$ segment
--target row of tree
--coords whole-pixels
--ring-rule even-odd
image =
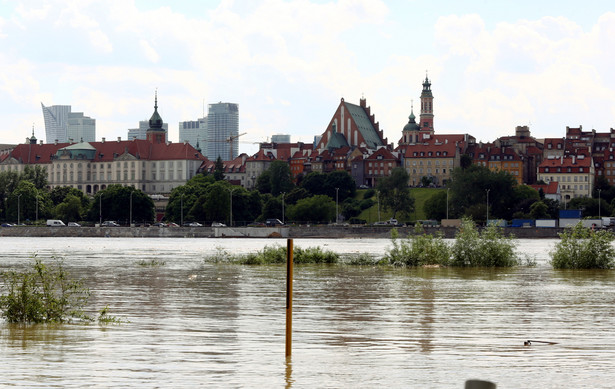
[[[559,202],[555,200],[546,198],[542,190],[537,191],[528,185],[518,185],[515,178],[507,172],[503,171],[494,172],[483,166],[471,165],[454,169],[445,191],[440,191],[425,202],[424,209],[427,218],[439,220],[449,218],[469,217],[476,221],[485,221],[488,214],[490,219],[558,219],[560,209],[583,209],[583,216],[611,216],[615,207],[615,187],[610,186],[603,176],[597,179],[593,193],[593,197],[581,197],[572,199],[568,202]]]
[[[154,218],[154,205],[152,199],[143,192],[135,188],[118,185],[111,185],[105,189],[97,192],[94,198],[90,198],[77,189],[70,187],[59,187],[49,190],[46,169],[40,166],[26,166],[23,172],[10,171],[0,172],[0,219],[10,222],[32,222],[49,219],[59,219],[66,222],[75,221],[86,221],[115,220],[128,223],[131,208],[133,220],[138,221],[151,222]]]

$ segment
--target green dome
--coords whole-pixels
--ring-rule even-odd
[[[403,131],[420,131],[420,127],[418,125],[415,120],[415,116],[412,111],[411,114],[409,117],[409,122],[404,126]]]
[[[157,111],[157,94],[156,92],[155,103],[155,107],[154,105],[155,110],[153,114],[149,120],[149,125],[150,129],[162,130],[163,128],[163,121],[161,117]]]

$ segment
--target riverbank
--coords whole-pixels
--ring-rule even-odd
[[[347,226],[309,226],[267,227],[224,227],[220,228],[206,227],[181,227],[171,228],[149,227],[38,227],[20,226],[22,227],[0,228],[0,236],[13,237],[101,237],[150,238],[221,238],[225,237],[234,238],[373,238],[389,238],[391,229],[396,228],[402,237],[414,233],[414,227],[366,226],[357,227]],[[504,228],[504,233],[512,235],[519,239],[542,239],[557,238],[564,228]],[[424,230],[431,234],[441,231],[445,238],[454,238],[458,229],[453,227],[428,228]]]

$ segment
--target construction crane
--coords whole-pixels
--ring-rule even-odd
[[[232,161],[233,159],[233,144],[234,140],[248,133],[245,132],[234,136],[232,135],[227,138],[226,142],[228,142],[230,147],[230,152],[229,157],[230,155],[229,161]]]

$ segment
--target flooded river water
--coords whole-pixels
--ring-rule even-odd
[[[293,352],[291,360],[285,360],[285,314],[286,270],[284,266],[246,266],[212,263],[203,259],[222,249],[237,253],[254,251],[276,242],[284,246],[286,240],[226,239],[1,238],[0,243],[0,270],[24,267],[35,253],[42,259],[60,255],[73,276],[84,279],[92,294],[90,302],[93,311],[109,305],[112,314],[130,322],[119,324],[12,325],[0,320],[0,387],[128,387],[151,388],[240,387],[279,388],[351,387],[462,388],[466,379],[485,379],[496,383],[498,388],[609,388],[615,380],[615,271],[554,271],[547,261],[555,240],[519,240],[519,250],[537,258],[537,267],[508,269],[465,269],[435,268],[401,269],[348,266],[295,266],[294,289]],[[369,253],[382,256],[390,241],[379,239],[333,240],[295,240],[295,247],[321,247],[343,253]],[[165,261],[163,267],[140,266],[139,261]],[[525,346],[524,340],[554,341]]]

